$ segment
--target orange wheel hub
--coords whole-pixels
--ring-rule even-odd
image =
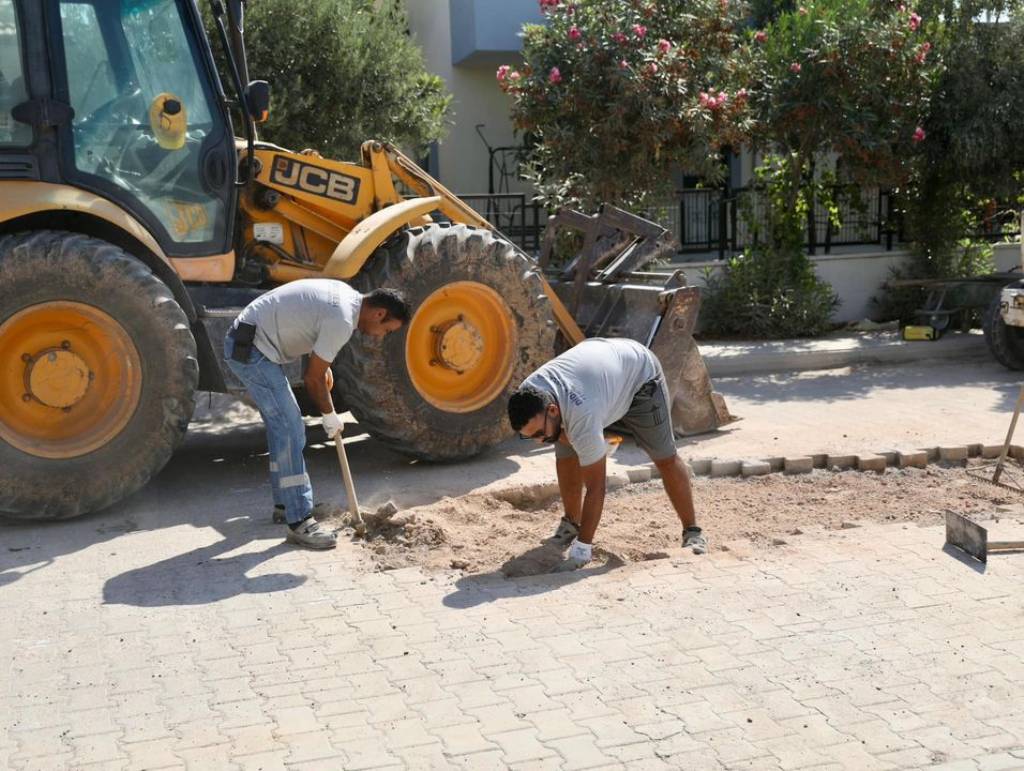
[[[29,454],[46,458],[68,458],[82,455],[104,446],[120,433],[135,412],[141,397],[142,374],[139,353],[125,329],[107,313],[87,304],[64,301],[55,301],[29,306],[0,323],[0,439]]]
[[[518,343],[518,332],[514,317],[501,296],[487,285],[465,281],[451,284],[435,291],[420,304],[410,323],[406,341],[406,364],[413,385],[426,401],[441,410],[456,413],[472,412],[487,405],[503,391],[508,382],[514,365],[513,356]]]

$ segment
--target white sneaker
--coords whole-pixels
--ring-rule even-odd
[[[316,550],[327,550],[335,548],[337,544],[337,537],[335,533],[327,530],[311,516],[294,529],[287,527],[286,541],[297,545]]]
[[[683,548],[691,548],[694,554],[705,554],[708,548],[708,544],[706,539],[699,527],[685,528],[683,532],[682,544]]]

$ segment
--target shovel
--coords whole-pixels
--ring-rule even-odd
[[[341,432],[335,435],[334,441],[346,491],[349,511],[353,521],[353,526],[357,535],[363,535],[368,531],[360,509],[347,457]]]
[[[1024,550],[1024,541],[989,541],[987,529],[961,515],[949,510],[946,514],[946,544],[957,548],[985,564],[989,552],[999,552],[1020,551]]]

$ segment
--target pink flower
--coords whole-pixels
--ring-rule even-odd
[[[766,31],[760,30],[755,33],[754,38],[756,42],[761,43],[765,42],[767,38]]]
[[[806,7],[800,6],[798,10],[799,15],[804,16],[808,15],[808,11]]]
[[[642,39],[646,36],[647,32],[647,27],[643,25],[639,24],[634,24],[632,29],[636,37]]]
[[[620,44],[624,43],[627,39],[626,35],[621,32],[617,32],[612,35],[614,41]]]
[[[671,42],[666,39],[661,39],[658,43],[658,49],[661,53],[666,54],[670,51],[672,45]]]
[[[577,26],[573,25],[568,32],[568,36],[571,40],[575,41],[579,40],[582,36],[581,32]]]
[[[915,130],[912,139],[913,143],[919,143],[923,141],[926,137],[926,133],[922,127],[918,126]]]
[[[625,70],[629,68],[629,63],[625,60],[619,60],[619,68]]]
[[[712,111],[716,111],[722,108],[728,102],[728,96],[726,92],[719,92],[716,96],[714,88],[707,92],[699,92],[699,101],[701,106]]]
[[[556,84],[560,83],[562,80],[562,76],[558,67],[551,67],[548,78],[549,83]]]
[[[513,71],[508,75],[508,79],[514,83],[521,79],[521,74],[517,71]]]
[[[658,66],[655,62],[650,62],[647,66],[647,72],[652,76],[657,74],[658,70]]]
[[[921,24],[922,18],[917,14],[912,12],[910,15],[909,22],[910,30],[914,31],[918,30]]]
[[[543,12],[556,8],[560,4],[560,0],[539,0],[539,4],[542,11]]]
[[[746,88],[742,88],[737,91],[736,98],[739,101],[746,100],[748,96],[748,92]]]
[[[794,73],[800,73],[802,69],[801,63],[795,62],[790,65],[790,71]]]
[[[499,83],[504,83],[509,74],[511,67],[508,65],[501,65],[498,69],[496,75],[497,79]]]

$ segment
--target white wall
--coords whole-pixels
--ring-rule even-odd
[[[877,309],[871,304],[871,298],[882,294],[882,285],[889,277],[893,267],[909,264],[910,256],[906,251],[822,255],[810,257],[820,278],[830,283],[842,302],[833,317],[837,323],[856,321],[873,317]],[[1001,244],[994,247],[995,268],[997,272],[1005,272],[1021,265],[1021,246],[1016,244]],[[722,262],[718,261],[675,264],[670,267],[683,269],[690,286],[705,286],[703,274],[706,268],[716,272],[721,270]]]
[[[488,151],[474,129],[477,123],[485,124],[483,129],[491,145],[496,147],[516,144],[509,115],[510,101],[499,88],[495,76],[497,66],[489,64],[452,66],[449,0],[406,0],[412,36],[423,49],[428,69],[443,78],[452,97],[452,124],[447,135],[439,145],[439,180],[458,194],[483,193],[488,192]],[[521,185],[512,187],[513,192],[527,192],[528,188]],[[510,55],[508,64],[518,64],[520,57]]]

